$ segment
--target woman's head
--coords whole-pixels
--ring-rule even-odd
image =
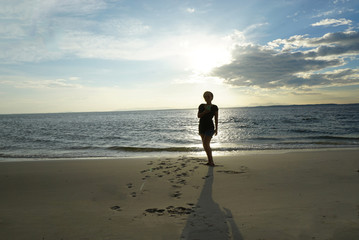
[[[213,93],[209,91],[206,91],[203,95],[204,98],[207,103],[212,101],[214,96],[213,97]]]

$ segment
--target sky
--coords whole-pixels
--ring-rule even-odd
[[[0,0],[0,114],[105,111],[196,108],[204,101],[202,95],[204,91],[212,91],[214,95],[213,103],[221,108],[230,107],[297,104],[348,103],[359,103],[359,0],[200,0],[45,0]]]

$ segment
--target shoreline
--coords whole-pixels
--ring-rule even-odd
[[[122,156],[112,156],[108,157],[104,156],[96,157],[56,157],[50,158],[46,157],[42,158],[26,158],[28,157],[19,158],[13,157],[15,158],[0,157],[0,163],[11,162],[18,162],[57,161],[77,161],[110,160],[133,159],[172,158],[184,157],[194,157],[205,158],[206,156],[204,150],[195,153],[193,152],[157,152],[150,155],[146,155]],[[337,148],[315,148],[293,149],[274,149],[266,150],[268,149],[260,150],[241,150],[235,151],[219,152],[213,151],[213,157],[224,157],[253,155],[270,154],[279,154],[301,152],[311,152],[334,151],[352,151],[359,150],[359,147],[339,147]]]
[[[16,240],[35,239],[144,239],[188,239],[327,239],[338,240],[359,239],[359,149],[332,149],[328,151],[308,151],[220,156],[215,158],[216,167],[205,167],[206,158],[202,156],[156,157],[129,159],[74,160],[11,162],[0,162],[0,187],[2,194],[0,201],[0,234],[3,238]]]

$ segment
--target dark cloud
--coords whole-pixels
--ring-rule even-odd
[[[330,33],[325,35],[321,38],[313,39],[315,40],[309,40],[310,45],[315,46],[320,45],[318,48],[311,52],[315,58],[315,56],[343,55],[345,54],[354,55],[359,54],[359,32],[339,32],[337,33]]]
[[[237,46],[232,53],[233,58],[231,63],[218,67],[212,72],[213,76],[219,77],[224,79],[225,83],[236,86],[255,86],[263,88],[272,88],[285,87],[296,88],[325,85],[346,84],[359,84],[358,69],[345,69],[333,71],[325,71],[326,69],[346,65],[345,56],[351,55],[354,56],[359,54],[359,32],[342,32],[340,33],[331,33],[319,38],[308,38],[304,36],[295,36],[285,40],[280,39],[274,41],[266,46],[251,45],[243,46]]]
[[[312,44],[330,44],[334,43],[340,45],[349,45],[353,44],[358,43],[359,39],[359,32],[351,31],[349,32],[345,32],[329,33],[320,38],[308,39]]]

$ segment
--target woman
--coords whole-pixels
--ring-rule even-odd
[[[212,104],[213,96],[212,92],[206,91],[203,95],[204,98],[206,102],[206,104],[201,104],[198,109],[198,118],[200,118],[199,125],[199,135],[201,136],[204,149],[206,153],[208,158],[208,162],[207,165],[212,166],[216,165],[213,163],[212,150],[210,146],[210,142],[213,136],[213,135],[217,135],[218,131],[218,108],[217,106]],[[215,117],[215,126],[213,123],[212,118]]]

